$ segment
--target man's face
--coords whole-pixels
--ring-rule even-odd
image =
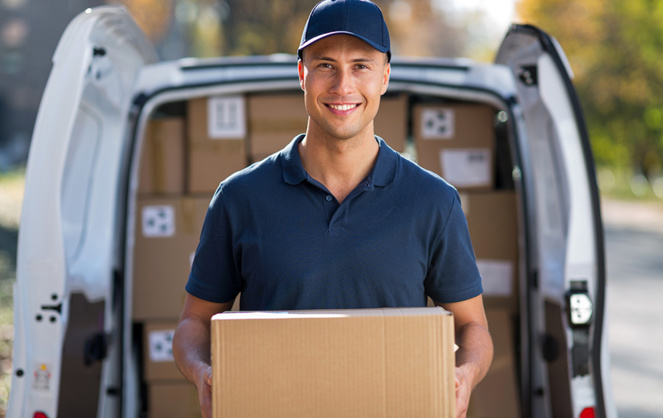
[[[381,95],[385,92],[388,86],[390,67],[385,54],[378,51],[363,41],[353,36],[345,35],[333,35],[315,42],[303,51],[303,58],[298,65],[300,84],[305,93],[305,104],[309,119],[308,135],[324,135],[328,139],[343,140],[365,135],[373,136],[373,120],[378,110]]]

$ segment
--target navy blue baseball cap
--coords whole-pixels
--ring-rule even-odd
[[[389,62],[391,58],[390,41],[388,29],[380,8],[374,3],[367,0],[324,0],[314,6],[305,25],[300,45],[298,49],[298,57],[302,59],[302,50],[313,43],[328,36],[342,34],[354,36],[364,41],[382,53],[386,53]]]

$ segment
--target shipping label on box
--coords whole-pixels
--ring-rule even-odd
[[[176,319],[171,321],[145,321],[143,329],[143,376],[146,382],[165,381],[176,381],[185,379],[179,370],[174,360],[172,348],[173,337],[177,323]]]
[[[275,312],[222,313],[212,317],[213,416],[226,418],[254,416],[267,417],[407,417],[455,417],[454,327],[452,314],[438,307],[426,308],[335,310]]]
[[[420,126],[421,137],[425,139],[452,139],[455,135],[455,111],[451,108],[425,108],[422,112]]]
[[[477,259],[476,263],[482,278],[482,284],[484,292],[484,296],[512,297],[513,293],[514,266],[512,261],[508,260],[495,260]]]
[[[450,183],[457,187],[472,187],[481,186],[490,187],[492,184],[492,157],[490,149],[486,148],[475,148],[473,149],[444,149],[440,151],[440,164],[442,171],[442,177]]]
[[[212,139],[243,139],[246,135],[245,101],[243,96],[218,96],[218,97],[209,97],[207,105],[208,137]]]
[[[174,333],[174,329],[169,329],[165,330],[157,330],[148,333],[148,344],[149,342],[148,350],[149,360],[155,362],[170,362],[174,361],[172,346],[172,344]]]
[[[142,233],[144,237],[170,237],[175,235],[176,226],[175,225],[175,211],[172,205],[159,205],[157,206],[144,206],[142,210],[141,222],[142,228]]]

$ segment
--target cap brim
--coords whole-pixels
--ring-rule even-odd
[[[348,31],[335,31],[319,35],[311,39],[300,45],[298,49],[298,55],[301,59],[301,51],[312,44],[324,38],[335,35],[348,35],[353,36],[365,42],[378,51],[384,53],[389,53],[389,48],[383,45],[374,42],[364,37]]]

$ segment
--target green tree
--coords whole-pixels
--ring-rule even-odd
[[[619,0],[520,0],[517,6],[518,14],[523,21],[537,25],[559,40],[576,75],[575,82],[585,113],[597,164],[630,169],[650,177],[660,172],[663,165],[663,69],[659,58],[663,45],[663,0],[645,0],[628,2]]]

